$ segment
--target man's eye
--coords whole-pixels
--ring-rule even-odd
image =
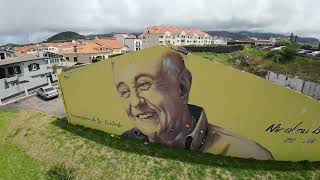
[[[151,82],[143,81],[138,84],[138,88],[142,90],[148,90],[150,88],[151,84]]]
[[[128,97],[130,93],[128,90],[122,90],[124,91],[120,91],[120,96],[123,97]]]

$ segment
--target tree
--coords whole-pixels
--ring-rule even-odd
[[[293,31],[290,36],[290,42],[294,42],[294,36]]]

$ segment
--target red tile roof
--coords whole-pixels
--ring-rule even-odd
[[[192,35],[197,34],[199,36],[204,36],[208,34],[204,32],[199,29],[195,29],[189,28],[191,29],[185,28],[181,28],[173,26],[150,26],[152,27],[147,27],[144,33],[145,34],[147,34],[149,31],[149,34],[164,34],[165,32],[169,32],[173,34],[181,34],[183,32],[187,34],[185,35]]]

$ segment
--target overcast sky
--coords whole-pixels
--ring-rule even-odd
[[[82,34],[101,33],[108,33],[118,31],[122,31],[141,32],[146,26],[153,25],[175,25],[185,27],[192,27],[199,28],[203,30],[245,30],[263,32],[288,33],[293,32],[301,36],[308,36],[320,38],[320,13],[319,15],[320,4],[320,0],[0,0],[0,44],[13,43],[23,43],[27,42],[27,33],[30,42],[37,42],[45,40],[52,35],[64,31],[75,31]]]

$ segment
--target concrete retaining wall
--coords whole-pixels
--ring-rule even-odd
[[[290,88],[306,95],[315,98],[316,100],[320,100],[320,84],[319,84],[312,82],[303,80],[296,77],[291,78],[282,74],[277,74],[273,72],[269,71],[266,76],[266,79],[271,81],[282,86]]]

